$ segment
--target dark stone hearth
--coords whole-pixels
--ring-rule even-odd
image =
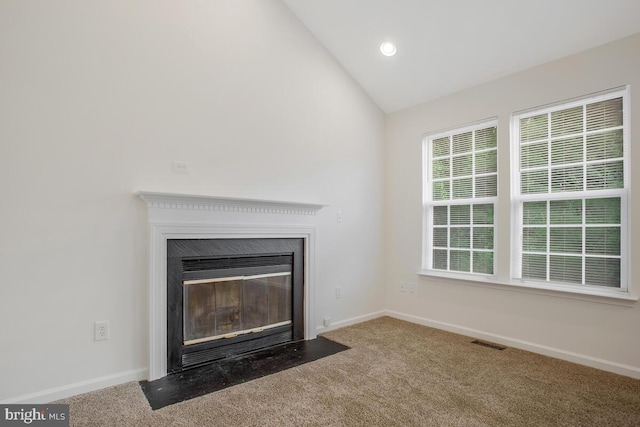
[[[242,356],[217,361],[210,364],[175,373],[154,381],[141,381],[140,385],[152,409],[156,410],[166,406],[197,397],[235,385],[243,383],[290,368],[326,357],[348,349],[349,347],[321,337],[311,340],[293,342],[262,350]]]

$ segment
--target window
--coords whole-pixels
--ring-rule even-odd
[[[620,298],[631,298],[628,274],[630,257],[628,237],[629,175],[629,87],[511,114],[510,141],[497,142],[497,119],[428,135],[423,138],[423,233],[422,274],[514,285]],[[498,151],[511,152],[510,180],[503,176],[500,185],[511,188],[510,209],[507,200],[498,201]],[[497,216],[510,219],[500,221],[512,232],[501,234],[506,249],[510,239],[511,251],[496,252]]]
[[[564,104],[513,115],[511,125],[512,153],[512,277],[522,282],[619,291],[626,291],[627,209],[628,136],[626,116],[628,92],[623,90]]]
[[[493,275],[495,262],[494,253],[494,213],[497,194],[497,123],[493,121],[427,136],[423,140],[424,166],[424,222],[423,238],[425,250],[423,252],[423,270],[448,274],[461,273],[483,275]]]

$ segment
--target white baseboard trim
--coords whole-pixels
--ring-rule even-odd
[[[43,404],[58,400],[120,384],[132,381],[139,381],[148,378],[148,368],[140,368],[136,369],[96,378],[57,387],[0,401],[0,404]]]
[[[328,332],[337,329],[377,318],[387,315],[385,309],[380,311],[376,312],[351,318],[336,322],[331,324],[327,327],[323,326],[317,326],[317,332],[320,333]]]
[[[500,344],[563,360],[634,378],[640,379],[640,368],[611,361],[563,350],[534,343],[487,332],[452,324],[406,314],[390,310],[384,310],[384,315],[398,319],[459,334]]]
[[[389,310],[379,311],[335,322],[328,327],[320,326],[316,328],[318,333],[326,332],[385,316],[450,332],[488,341],[579,364],[630,377],[640,380],[640,368],[542,345],[475,329]],[[49,389],[0,401],[0,404],[15,404],[46,403],[132,381],[140,381],[148,378],[148,368],[140,368]]]
[[[77,395],[132,381],[140,381],[148,378],[148,368],[140,368],[123,372],[65,385],[19,396],[0,401],[0,404],[41,404],[71,397]],[[317,327],[317,332],[328,332],[328,331],[374,319],[385,315],[384,311],[377,312],[355,317],[337,322],[327,327]]]

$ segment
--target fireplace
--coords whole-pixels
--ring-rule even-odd
[[[287,239],[267,238],[263,239],[168,239],[167,247],[167,373],[177,372],[205,363],[304,338],[303,306],[304,296],[304,239]]]
[[[169,371],[168,362],[168,337],[171,332],[169,326],[170,314],[168,308],[168,241],[175,240],[265,239],[297,239],[303,242],[303,255],[296,259],[302,259],[303,267],[297,270],[303,277],[302,308],[297,315],[303,317],[302,337],[306,340],[315,339],[317,332],[315,306],[315,269],[316,215],[325,205],[321,204],[180,194],[145,191],[140,191],[135,194],[146,203],[147,212],[149,244],[148,297],[149,333],[148,376],[151,381],[165,377]],[[175,311],[171,311],[171,316],[175,316]]]

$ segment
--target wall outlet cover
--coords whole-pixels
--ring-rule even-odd
[[[110,334],[109,321],[96,321],[94,324],[94,340],[96,341],[105,340],[109,340]]]

